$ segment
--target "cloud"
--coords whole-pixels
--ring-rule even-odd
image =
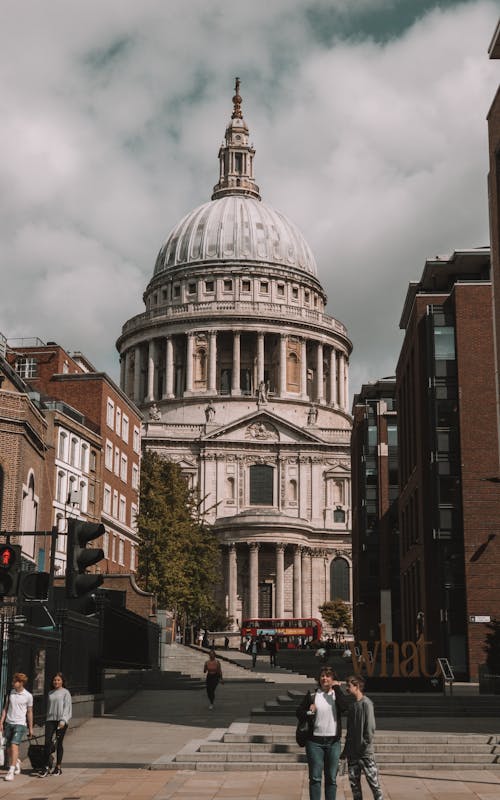
[[[256,175],[264,199],[298,223],[316,255],[320,278],[329,296],[329,312],[346,324],[355,346],[351,364],[351,389],[357,390],[361,382],[394,372],[401,336],[397,326],[408,282],[419,278],[426,257],[464,246],[484,245],[488,240],[486,115],[498,82],[495,62],[488,61],[486,50],[496,23],[496,4],[482,0],[432,9],[384,41],[356,31],[364,13],[397,14],[400,2],[275,0],[260,13],[241,1],[162,3],[158,0],[72,3],[54,0],[49,8],[40,2],[5,3],[0,44],[1,117],[0,138],[0,190],[5,201],[0,218],[2,289],[0,296],[0,328],[8,337],[35,335],[85,352],[95,364],[117,378],[118,366],[114,343],[126,318],[142,310],[142,293],[151,276],[156,255],[168,232],[187,211],[209,198],[217,177],[217,152],[230,112],[234,75],[242,77],[243,110],[257,148]],[[320,37],[313,21],[328,20],[328,36]]]

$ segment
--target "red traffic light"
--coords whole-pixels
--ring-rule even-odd
[[[0,548],[0,568],[8,570],[16,563],[17,557],[16,551],[9,545],[5,545]]]

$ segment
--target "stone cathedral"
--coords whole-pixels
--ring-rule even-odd
[[[237,627],[245,617],[320,617],[318,606],[330,598],[351,601],[350,415],[348,409],[348,364],[352,348],[345,325],[325,312],[327,298],[319,280],[314,256],[299,229],[281,213],[263,202],[254,175],[255,151],[250,141],[237,79],[232,112],[219,153],[219,175],[210,200],[189,213],[175,226],[161,248],[144,295],[145,311],[125,322],[117,344],[120,355],[121,387],[144,413],[143,446],[179,463],[191,486],[197,489],[207,521],[214,524],[223,553],[220,598]]]

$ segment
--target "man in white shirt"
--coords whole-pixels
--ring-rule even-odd
[[[21,770],[21,763],[19,757],[19,744],[26,735],[31,739],[33,732],[33,696],[24,688],[29,678],[23,673],[15,673],[13,677],[12,688],[6,700],[0,719],[0,732],[5,735],[9,764],[9,769],[3,780],[10,781],[14,780],[15,774],[19,774]]]

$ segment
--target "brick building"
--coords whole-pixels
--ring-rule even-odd
[[[489,195],[491,256],[493,295],[493,307],[496,353],[495,364],[497,411],[497,424],[499,447],[500,454],[500,89],[499,87],[488,115],[489,153],[490,167],[488,183]],[[500,59],[500,22],[499,22],[489,48],[489,56],[493,59]],[[500,479],[500,463],[496,472],[496,477]]]
[[[34,342],[9,343],[8,361],[38,396],[45,413],[52,475],[49,494],[52,508],[50,525],[57,525],[63,535],[67,517],[72,516],[103,522],[106,532],[101,543],[106,559],[97,566],[101,572],[131,574],[136,571],[138,542],[135,520],[137,511],[140,468],[140,415],[136,407],[105,373],[99,372],[79,353],[70,354],[54,342],[45,344]],[[61,573],[65,566],[65,535],[58,538],[56,565]]]
[[[380,622],[385,624],[387,640],[400,640],[400,586],[399,563],[397,418],[395,398],[397,381],[392,377],[363,385],[353,400],[353,427],[351,439],[352,501],[353,520],[352,525],[353,561],[357,567],[353,570],[353,614],[355,640],[377,640]]]
[[[498,445],[494,435],[495,395],[492,302],[489,249],[457,251],[450,257],[427,260],[420,281],[409,285],[400,324],[406,332],[397,367],[397,390],[400,490],[399,505],[402,626],[403,639],[413,639],[420,620],[433,657],[448,657],[458,676],[477,678],[479,664],[484,662],[483,646],[486,628],[473,620],[478,616],[500,617],[498,582],[500,571],[500,508],[497,485],[489,480],[498,469]]]

